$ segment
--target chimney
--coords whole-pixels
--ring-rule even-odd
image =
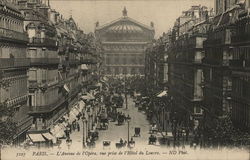
[[[152,22],[151,21],[150,25],[153,29],[154,27],[154,23]]]
[[[96,27],[99,27],[99,21],[96,22]]]
[[[245,5],[246,3],[245,8],[248,12],[249,15],[250,11],[250,0],[246,0],[246,1]]]

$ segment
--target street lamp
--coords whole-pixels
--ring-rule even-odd
[[[86,132],[86,128],[87,130],[86,125],[86,119],[84,113],[82,118],[83,128],[82,130],[83,134],[83,139],[82,144],[83,142],[83,148],[87,147],[86,146],[86,140],[85,139],[87,135]]]
[[[129,125],[130,119],[127,119],[128,125],[128,142],[127,140],[128,143],[128,147],[129,145]]]
[[[72,140],[68,138],[66,141],[68,148],[69,150],[72,143]]]
[[[127,95],[126,84],[126,76],[125,74],[124,81],[124,91],[125,97],[126,109],[128,109]]]

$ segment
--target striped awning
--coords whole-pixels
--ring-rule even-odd
[[[47,141],[43,138],[42,134],[28,134],[28,135],[32,142],[42,142]]]
[[[49,140],[53,140],[55,137],[49,133],[42,133],[42,134],[45,138]]]

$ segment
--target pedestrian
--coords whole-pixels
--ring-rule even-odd
[[[131,143],[135,143],[135,142],[131,136],[130,144]]]
[[[196,149],[196,145],[197,145],[194,141],[193,145],[194,149]]]
[[[123,144],[123,140],[124,139],[120,138],[120,144]]]
[[[170,141],[171,140],[167,139],[167,145],[170,146]]]
[[[75,121],[73,121],[72,126],[73,131],[75,131]]]
[[[187,128],[186,131],[186,141],[188,141],[189,135],[189,128]]]
[[[77,125],[78,133],[80,130],[80,126],[78,122]]]
[[[72,125],[69,125],[69,132],[71,135],[72,131]]]

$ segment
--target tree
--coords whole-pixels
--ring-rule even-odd
[[[214,127],[210,128],[210,137],[211,139],[216,141],[223,145],[236,143],[242,141],[243,138],[248,139],[249,137],[249,135],[241,131],[236,128],[235,128],[229,115],[227,115],[225,116],[220,118],[216,120],[215,119],[215,123]]]
[[[0,144],[10,144],[12,142],[13,138],[17,131],[17,127],[15,122],[14,121],[13,117],[14,115],[14,111],[13,107],[9,107],[6,102],[0,103]],[[1,80],[0,87],[0,88],[4,88],[7,89],[10,85],[10,83],[2,81]]]

